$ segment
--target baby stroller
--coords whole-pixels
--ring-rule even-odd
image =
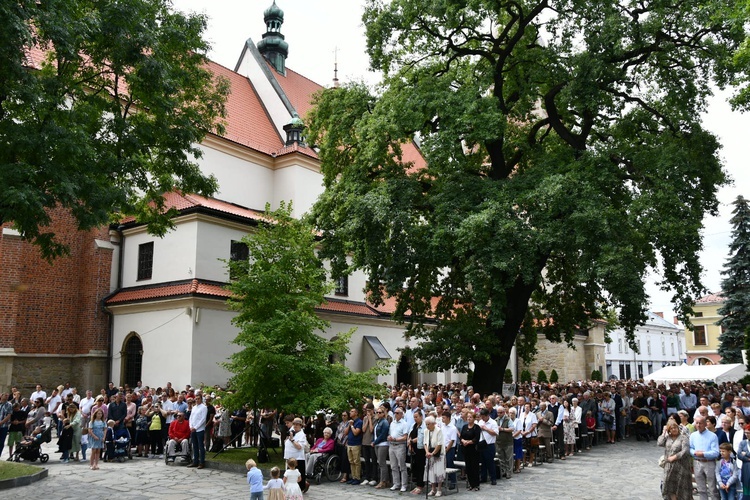
[[[130,435],[127,429],[124,428],[114,431],[114,443],[113,458],[122,463],[126,458],[132,459],[130,443]]]
[[[650,436],[652,428],[652,423],[649,417],[649,409],[643,408],[638,411],[638,415],[634,423],[634,431],[637,439],[639,442],[643,436],[648,443],[650,440]]]
[[[49,443],[52,438],[52,426],[47,426],[42,432],[30,437],[31,438],[31,442],[27,444],[18,444],[13,454],[7,459],[10,461],[20,462],[21,459],[28,461],[35,462],[38,458],[42,463],[46,463],[49,459],[49,455],[41,452],[41,447],[43,443]]]

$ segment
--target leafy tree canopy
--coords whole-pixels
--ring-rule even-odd
[[[315,308],[325,301],[325,294],[332,290],[326,271],[316,253],[315,232],[310,224],[293,218],[290,206],[283,204],[273,213],[266,207],[267,220],[274,222],[259,226],[256,232],[242,239],[249,249],[249,262],[229,261],[231,275],[238,277],[228,286],[234,296],[229,301],[230,308],[238,312],[232,323],[241,330],[235,341],[241,348],[225,365],[233,375],[228,384],[233,392],[227,404],[237,407],[247,402],[257,407],[275,408],[292,413],[310,415],[321,409],[348,409],[351,404],[360,405],[363,396],[382,396],[383,386],[375,383],[377,375],[384,373],[384,367],[379,365],[365,372],[353,373],[343,364],[353,330],[337,334],[331,341],[321,336],[331,325],[316,314]]]
[[[724,305],[717,311],[723,318],[718,322],[723,331],[719,337],[720,345],[718,351],[721,356],[722,363],[742,363],[742,350],[746,348],[746,338],[750,338],[750,206],[744,196],[738,196],[734,203],[733,215],[731,222],[733,226],[732,239],[729,250],[730,255],[722,272],[725,277],[721,282],[722,289],[721,293],[725,300]]]
[[[315,223],[324,233],[324,251],[338,273],[348,272],[345,254],[369,274],[368,292],[377,303],[385,294],[398,297],[397,318],[408,321],[409,334],[421,340],[415,352],[427,370],[475,368],[475,389],[499,390],[513,344],[525,359],[532,357],[538,329],[555,341],[568,340],[599,311],[615,310],[633,346],[633,329],[644,320],[648,302],[643,282],[650,269],[661,274],[661,286],[673,292],[678,311],[685,318],[694,296],[703,291],[697,254],[702,247],[700,231],[705,213],[717,213],[716,189],[727,181],[718,156],[719,141],[699,124],[713,83],[726,84],[737,74],[734,56],[744,36],[738,2],[703,0],[637,2],[602,0],[390,0],[369,0],[364,15],[371,66],[385,73],[383,84],[372,91],[360,83],[322,93],[310,121],[310,142],[318,144],[327,190],[315,208]],[[404,148],[415,136],[428,166],[416,169],[403,158]],[[429,298],[440,297],[434,308]]]
[[[206,66],[208,45],[202,38],[207,18],[172,11],[170,0],[12,0],[0,4],[0,182],[0,222],[12,222],[25,238],[39,244],[47,259],[65,252],[65,247],[55,239],[48,210],[59,206],[70,210],[83,230],[107,223],[115,213],[137,215],[156,234],[163,234],[170,225],[171,212],[164,212],[162,194],[173,189],[210,195],[216,188],[215,180],[202,174],[193,159],[201,154],[196,146],[208,131],[220,133],[228,84],[215,78]]]

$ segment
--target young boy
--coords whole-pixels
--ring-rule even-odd
[[[247,481],[250,486],[250,500],[263,500],[263,479],[262,472],[257,468],[256,463],[253,459],[249,459],[246,463],[247,471]]]
[[[717,462],[715,471],[717,483],[722,500],[736,500],[737,485],[739,478],[739,470],[736,465],[736,463],[732,456],[733,450],[731,443],[722,443],[719,447],[721,459]]]

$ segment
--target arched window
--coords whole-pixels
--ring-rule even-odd
[[[122,385],[127,384],[134,387],[141,378],[143,351],[143,346],[139,336],[133,332],[128,336],[123,344],[121,363],[122,378],[120,382]]]

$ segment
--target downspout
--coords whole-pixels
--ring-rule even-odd
[[[122,287],[123,274],[124,246],[124,242],[125,236],[123,232],[123,225],[119,225],[115,230],[119,236],[119,243],[118,241],[119,250],[117,268],[117,274],[116,287],[107,296],[102,299],[102,309],[109,317],[109,335],[107,351],[107,366],[106,371],[107,375],[105,385],[112,380],[113,341],[114,337],[114,314],[106,305],[107,300],[118,292]]]

